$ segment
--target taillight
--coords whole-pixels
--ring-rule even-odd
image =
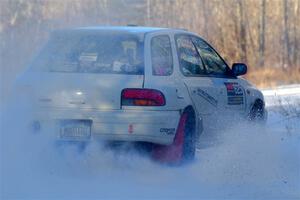
[[[122,106],[164,106],[165,104],[165,98],[162,92],[152,89],[141,89],[131,88],[127,88],[122,91],[121,98],[121,102]]]

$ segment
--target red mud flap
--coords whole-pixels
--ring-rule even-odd
[[[170,164],[179,164],[184,159],[184,155],[183,150],[184,152],[185,126],[188,115],[189,114],[185,113],[181,116],[180,120],[175,137],[172,144],[170,145],[156,145],[153,147],[152,154],[152,158],[156,161],[163,163]]]

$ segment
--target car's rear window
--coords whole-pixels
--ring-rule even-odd
[[[136,74],[139,75],[144,73],[144,65],[143,42],[133,35],[127,34],[106,34],[102,33],[92,34],[81,34],[71,33],[59,34],[53,34],[45,48],[41,52],[33,62],[31,69],[37,71],[51,72],[88,73]]]

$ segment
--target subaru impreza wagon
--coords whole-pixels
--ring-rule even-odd
[[[153,144],[152,153],[153,158],[174,162],[180,162],[193,159],[195,155],[196,144],[202,131],[207,132],[213,129],[222,130],[223,125],[230,124],[238,119],[253,121],[264,121],[266,117],[263,94],[248,82],[238,76],[246,74],[247,66],[241,63],[236,63],[230,68],[223,59],[210,44],[196,34],[185,30],[178,29],[124,26],[125,27],[87,27],[63,30],[53,32],[48,42],[32,63],[21,80],[28,85],[33,104],[37,109],[34,116],[34,126],[42,129],[45,124],[52,124],[55,129],[53,135],[57,140],[78,141],[87,142],[93,140],[145,142]]]

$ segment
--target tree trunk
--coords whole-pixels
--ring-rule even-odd
[[[239,34],[240,38],[240,42],[241,52],[242,50],[241,58],[242,62],[246,62],[247,64],[247,46],[246,29],[245,24],[243,2],[242,0],[238,0],[239,15],[240,19],[240,32]]]
[[[207,11],[206,0],[202,0],[202,7],[204,22],[204,34],[206,39],[208,39],[208,34],[209,36],[208,29],[208,15]]]
[[[147,0],[146,4],[147,2],[146,8],[147,6],[147,24],[149,27],[150,22],[151,12],[151,2],[152,1],[148,0]]]
[[[259,65],[260,67],[264,67],[265,53],[265,24],[266,6],[266,0],[262,0],[261,3],[261,10],[260,21],[260,25],[259,44]]]
[[[294,45],[293,60],[293,64],[296,66],[300,67],[300,42],[300,38],[299,34],[300,34],[299,28],[300,24],[300,6],[300,0],[298,0],[297,4],[295,5],[296,7],[295,11],[294,24]],[[298,62],[299,59],[299,64]]]
[[[252,52],[253,57],[257,55],[256,52],[255,43],[254,43],[252,31],[253,31],[250,26],[248,13],[248,9],[245,9],[244,11],[245,21],[245,25],[249,39],[250,44],[249,45],[251,48],[248,47],[247,49],[247,53],[249,54],[249,50],[248,50],[249,48]],[[254,59],[257,61],[257,60],[256,56]],[[250,62],[249,58],[248,61],[249,62]],[[252,58],[251,60],[253,60]]]
[[[288,0],[283,0],[284,14],[284,36],[285,52],[285,59],[284,57],[285,62],[283,63],[285,68],[285,66],[286,65],[287,63],[289,68],[291,66],[291,62],[290,57],[291,53],[290,40],[289,36],[288,17]]]

